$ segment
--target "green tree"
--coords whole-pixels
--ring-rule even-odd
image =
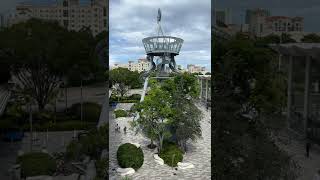
[[[257,45],[257,41],[235,37],[235,38],[218,44],[214,42],[212,48],[214,73],[213,78],[214,89],[213,96],[213,110],[215,122],[213,126],[214,140],[213,157],[214,161],[212,169],[216,179],[244,179],[248,180],[263,179],[295,179],[297,174],[295,164],[289,156],[276,145],[270,135],[270,131],[263,120],[266,117],[278,114],[284,104],[285,96],[284,88],[278,85],[284,84],[284,79],[275,66],[277,62],[276,56],[269,48]],[[243,116],[248,113],[256,111],[256,116]]]
[[[200,110],[195,106],[195,102],[198,97],[199,91],[199,84],[197,80],[196,76],[186,73],[176,75],[173,79],[171,79],[166,81],[162,86],[163,89],[168,91],[171,95],[172,101],[172,134],[176,135],[176,140],[179,145],[187,152],[187,145],[186,143],[189,139],[194,140],[201,137],[201,129],[200,122],[202,118],[202,114]]]
[[[171,106],[171,101],[170,94],[163,90],[159,87],[154,87],[148,92],[148,96],[145,97],[144,101],[138,104],[137,107],[139,109],[139,113],[140,117],[133,125],[137,128],[142,130],[143,132],[147,132],[147,136],[148,134],[152,141],[154,137],[157,137],[159,148],[159,153],[163,146],[163,140],[171,136],[170,132],[168,128],[171,122],[169,118],[170,118],[172,113]]]
[[[115,92],[121,96],[122,97],[127,93],[129,89],[134,88],[142,88],[142,82],[140,78],[140,76],[141,74],[136,71],[133,72],[129,70],[126,68],[116,68],[109,71],[109,75],[111,83],[114,88]]]
[[[314,33],[310,33],[312,34],[305,35],[301,40],[302,42],[307,43],[320,43],[320,36]]]
[[[109,77],[111,81],[113,88],[114,86],[114,91],[122,97],[127,93],[130,87],[129,88],[130,80],[130,72],[128,69],[124,68],[117,68],[115,69],[111,69],[113,70],[109,71]]]
[[[40,110],[44,109],[45,107],[55,95],[55,90],[60,87],[61,80],[65,77],[70,80],[71,74],[79,81],[84,77],[91,77],[93,73],[99,68],[99,63],[94,54],[95,41],[89,30],[83,29],[78,32],[70,31],[62,27],[56,22],[47,21],[35,19],[31,19],[26,22],[16,24],[11,27],[1,31],[0,36],[1,40],[0,45],[0,51],[6,54],[0,53],[1,62],[7,63],[6,68],[11,70],[17,80],[19,85],[27,89],[32,89],[30,96],[36,100]],[[5,60],[10,60],[8,64]]]

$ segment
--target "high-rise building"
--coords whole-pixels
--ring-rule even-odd
[[[9,25],[10,25],[25,21],[31,18],[35,18],[53,21],[57,21],[60,25],[65,27],[69,30],[73,30],[78,31],[84,27],[90,27],[90,28],[94,36],[106,30],[107,30],[107,14],[108,16],[107,0],[88,0],[85,2],[78,0],[58,0],[54,2],[43,1],[39,1],[39,3],[27,2],[21,3],[16,6],[15,13],[9,17]]]
[[[228,25],[228,24],[232,24],[232,13],[231,9],[227,9],[221,10],[216,9],[215,12],[216,23],[217,22],[222,23]]]
[[[266,18],[270,16],[270,11],[265,9],[263,9],[257,8],[259,9],[247,10],[246,13],[246,18],[245,20],[246,24],[249,24],[249,32],[257,36],[262,36],[263,32],[266,27]]]
[[[269,10],[263,9],[257,8],[259,9],[250,9],[246,10],[245,23],[246,24],[250,24],[251,21],[254,16],[258,14],[262,14],[266,16],[270,16],[271,14]]]
[[[4,15],[2,14],[0,14],[0,29],[4,27],[5,25],[4,19]]]

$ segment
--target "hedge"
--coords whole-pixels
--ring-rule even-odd
[[[49,131],[64,131],[83,130],[88,130],[96,127],[96,123],[92,122],[82,122],[79,120],[67,120],[64,122],[55,122],[57,123],[48,122],[40,124],[38,123],[33,123],[33,127],[34,131],[37,131],[44,132],[48,130]],[[30,124],[27,123],[22,126],[22,127],[24,131],[29,131],[30,129]]]
[[[176,167],[178,162],[182,162],[183,158],[183,152],[176,144],[169,142],[164,142],[163,147],[159,155],[164,161],[164,163],[172,167]]]
[[[139,94],[133,94],[130,96],[119,97],[114,95],[113,93],[110,97],[110,102],[126,103],[136,103],[140,101],[141,97],[141,95]]]
[[[132,168],[136,170],[140,168],[143,164],[144,160],[144,157],[143,152],[141,148],[138,148],[134,145],[129,143],[125,143],[120,146],[117,151],[117,158],[119,166],[123,168]]]
[[[128,113],[124,110],[118,109],[120,110],[116,110],[114,111],[116,118],[121,117],[127,117],[128,115]]]
[[[34,152],[23,155],[17,158],[17,163],[21,164],[21,169],[22,177],[36,176],[41,175],[53,175],[56,170],[56,163],[54,159],[48,154],[39,152]]]
[[[83,120],[88,122],[96,122],[99,120],[101,111],[101,105],[94,103],[89,102],[85,102],[82,104],[83,108]],[[70,112],[73,117],[74,115],[76,119],[81,119],[81,104],[79,103],[72,105],[71,109],[70,107]]]

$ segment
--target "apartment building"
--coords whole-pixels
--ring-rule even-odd
[[[148,71],[150,68],[150,62],[149,64],[148,60],[144,59],[138,59],[138,61],[137,62],[133,61],[128,61],[128,63],[126,64],[115,63],[113,67],[111,68],[113,69],[122,67],[120,68],[126,68],[131,71],[138,71],[139,73],[144,71]]]
[[[205,73],[206,72],[206,68],[204,67],[199,66],[191,64],[188,64],[187,67],[187,71],[191,73]]]
[[[67,0],[45,1],[40,1],[36,3],[34,2],[28,2],[20,3],[16,6],[15,13],[11,14],[8,20],[9,26],[17,23],[25,21],[31,18],[37,18],[39,19],[56,21],[62,26],[66,27],[69,30],[73,30],[78,31],[85,27],[90,27],[90,28],[94,36],[108,29],[107,23],[108,25],[107,14],[108,16],[107,0],[89,0],[85,1],[75,0]]]

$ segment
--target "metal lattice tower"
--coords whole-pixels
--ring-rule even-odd
[[[166,65],[168,65],[172,72],[177,72],[175,59],[174,57],[179,54],[181,48],[183,43],[183,39],[177,37],[169,36],[164,35],[161,25],[161,11],[162,10],[158,9],[157,24],[157,36],[155,36],[147,37],[142,40],[147,56],[147,60],[150,62],[151,66],[150,70],[145,73],[144,77],[148,76],[151,72],[157,72],[157,76],[165,76],[166,74],[165,69]],[[156,62],[154,62],[154,59],[156,59]]]

